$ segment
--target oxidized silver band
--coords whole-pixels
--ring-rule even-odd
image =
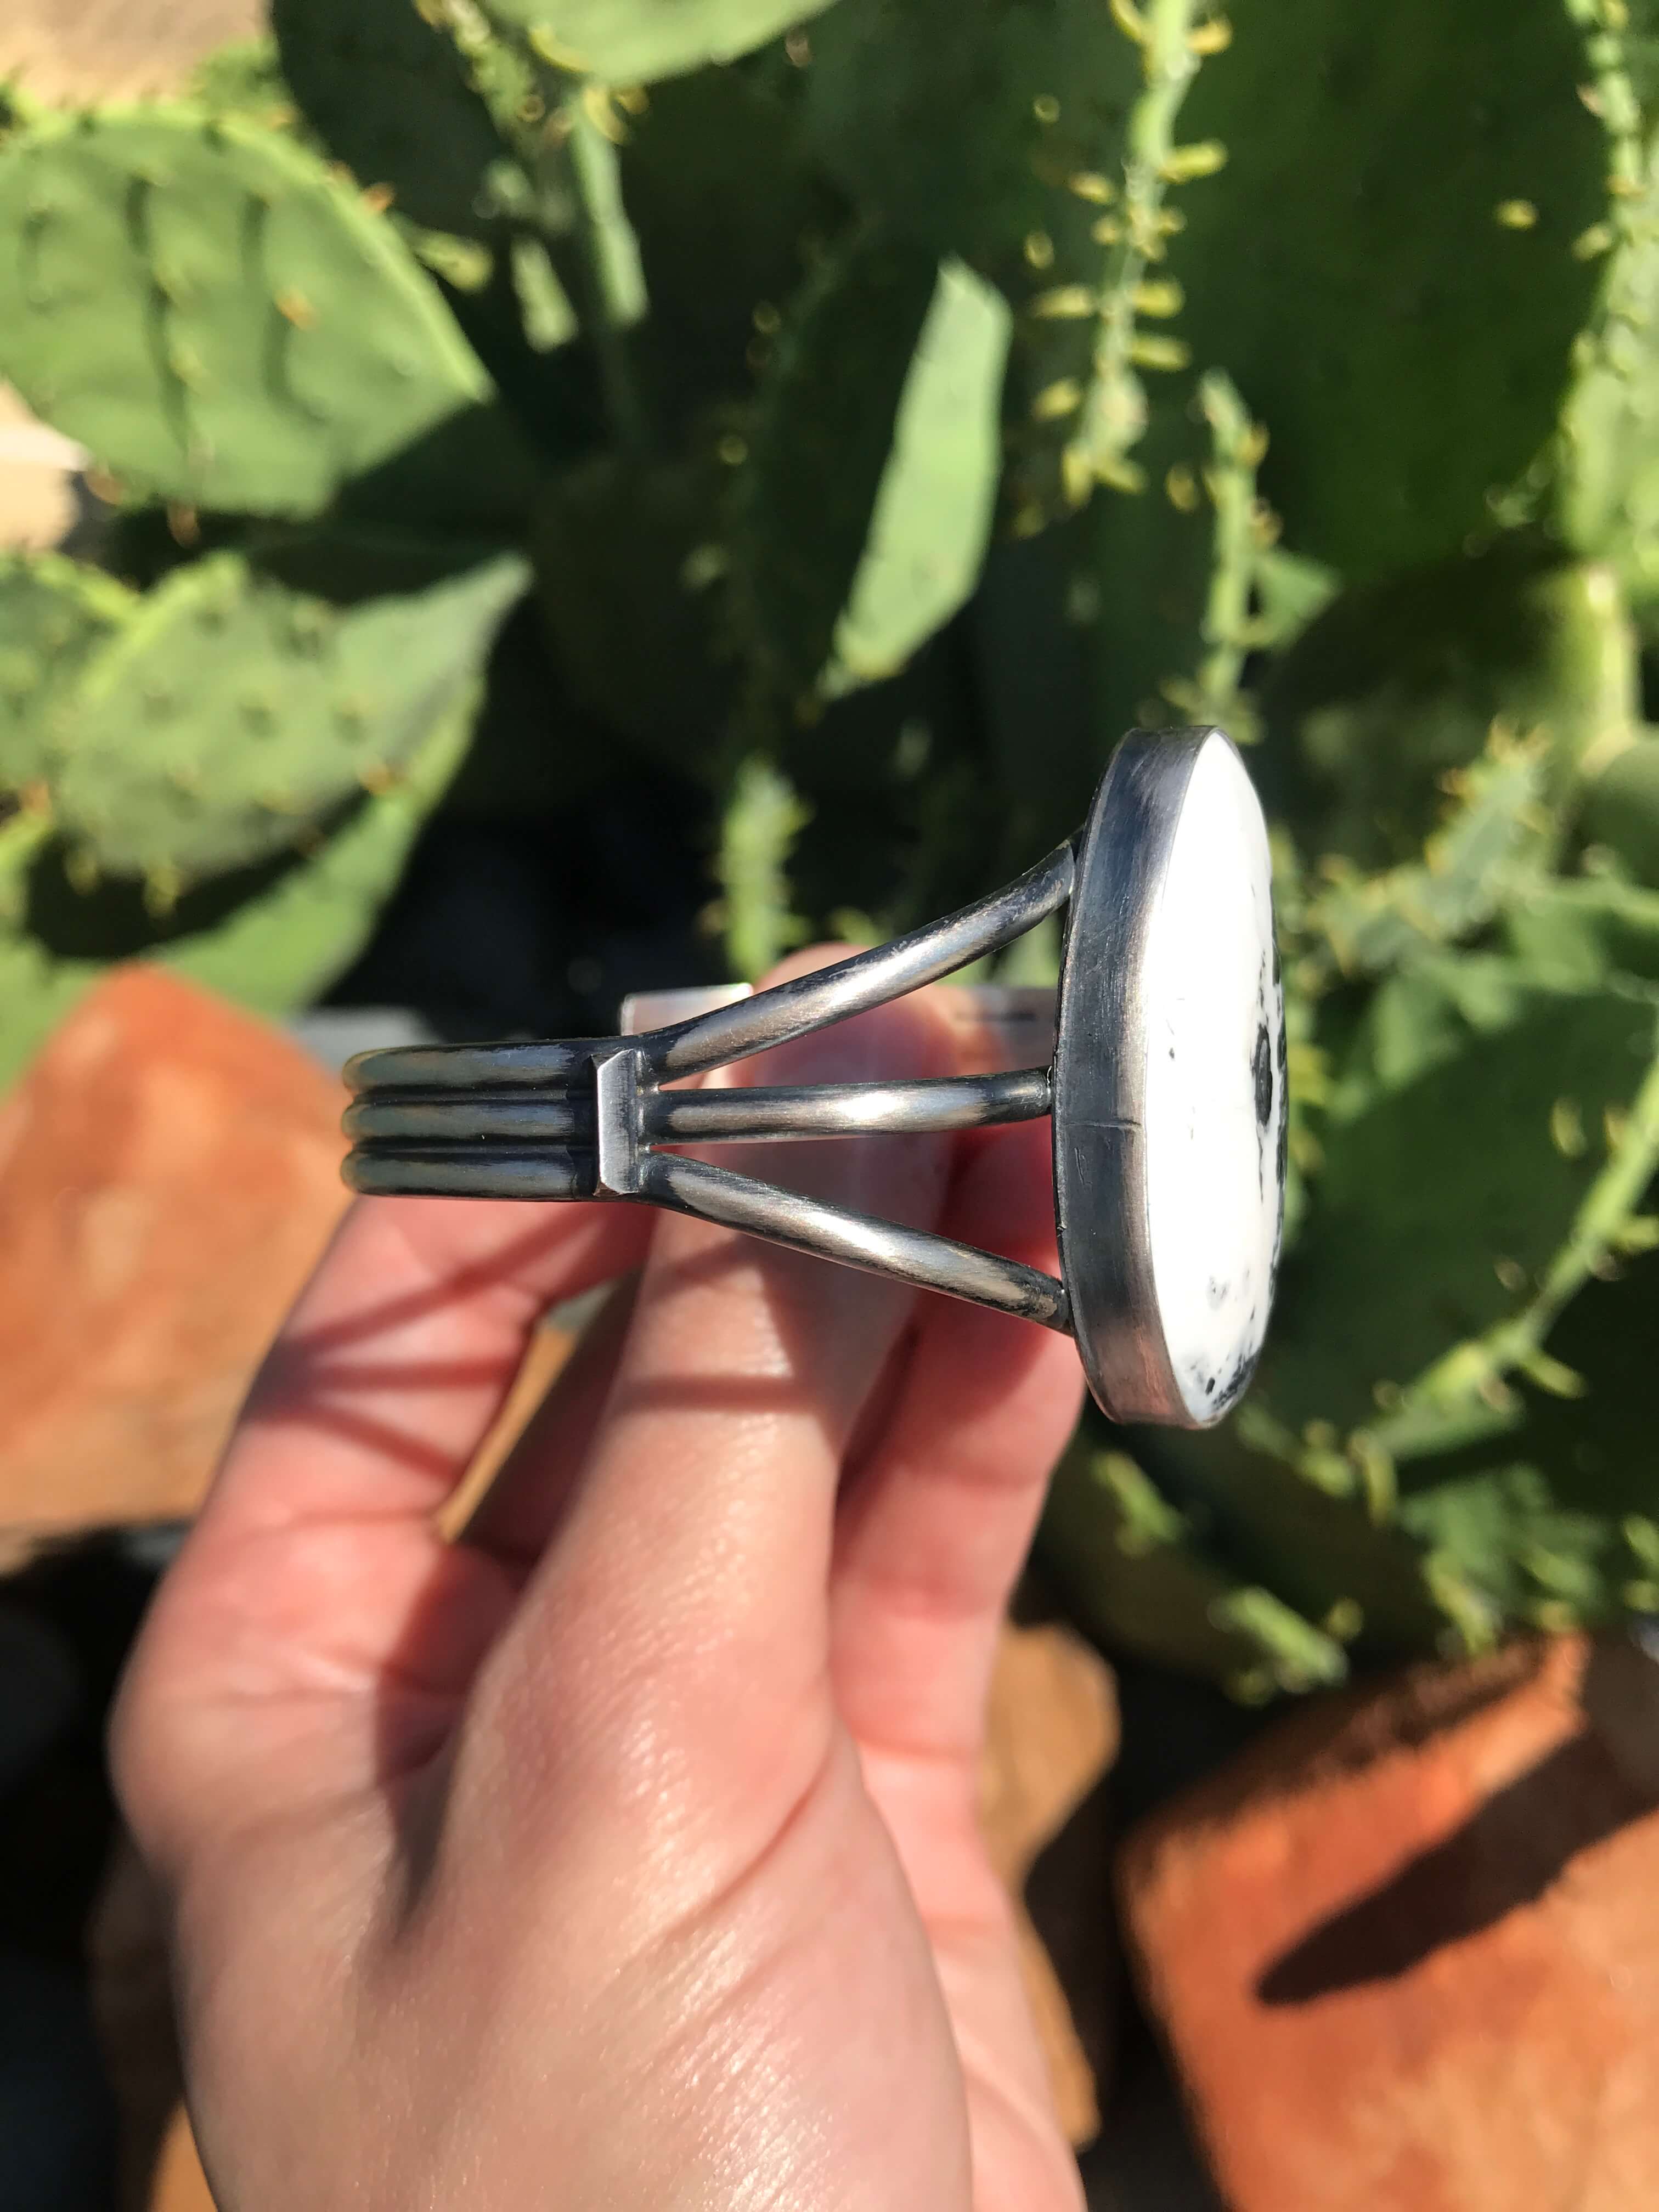
[[[1184,814],[1188,848],[1207,834],[1219,745],[1260,820],[1236,754],[1218,732],[1133,732],[1116,753],[1083,832],[1009,886],[935,924],[830,967],[630,1036],[371,1052],[350,1064],[347,1182],[362,1194],[647,1202],[1075,1334],[1095,1395],[1117,1417],[1206,1424],[1234,1401],[1258,1350],[1272,1281],[1256,1287],[1246,1356],[1228,1363],[1206,1349],[1190,1378],[1170,1342],[1155,1263],[1143,1121],[1147,1048],[1146,963],[1164,960],[1152,928]],[[1054,1118],[1058,1231],[1064,1279],[952,1240],[878,1220],[659,1147],[959,1130],[1049,1117]],[[740,1060],[904,995],[1008,945],[1070,903],[1056,1028],[1043,1020],[1043,1064],[945,1079],[678,1092],[661,1086]],[[1259,1102],[1262,1053],[1269,1060],[1269,1112],[1261,1115],[1263,1148],[1283,1116],[1282,1030],[1275,971],[1251,1069]]]
[[[345,1119],[354,1145],[344,1173],[359,1192],[526,1199],[644,1200],[1069,1330],[1068,1298],[1061,1283],[1028,1267],[653,1148],[661,1143],[716,1143],[943,1131],[1047,1116],[1053,1103],[1048,1069],[940,1080],[676,1093],[658,1086],[738,1060],[904,995],[1006,945],[1065,904],[1073,886],[1073,854],[1068,844],[1008,888],[945,921],[826,969],[640,1036],[489,1047],[434,1047],[365,1054],[345,1071],[356,1097]]]

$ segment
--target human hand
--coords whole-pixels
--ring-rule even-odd
[[[669,2212],[671,2208],[1054,2212],[1082,2202],[1021,1993],[1012,1912],[981,1848],[975,1809],[983,1708],[1000,1614],[1080,1395],[1075,1352],[1049,1332],[646,1209],[374,1200],[353,1209],[256,1383],[204,1515],[159,1595],[125,1681],[112,1736],[118,1792],[170,1900],[191,2116],[222,2209]],[[1045,1127],[790,1147],[783,1179],[844,1203],[1054,1267]],[[509,1385],[541,1309],[637,1267],[593,1324],[460,1543],[445,1543],[433,1522]],[[951,1030],[926,992],[765,1056],[756,1079],[793,1082],[955,1072]]]

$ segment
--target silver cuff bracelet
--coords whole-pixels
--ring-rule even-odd
[[[1265,823],[1242,760],[1222,732],[1132,732],[1116,750],[1080,834],[1006,888],[932,926],[812,974],[677,1018],[657,1000],[630,1002],[653,1027],[611,1038],[374,1051],[349,1065],[347,1182],[363,1194],[648,1202],[1073,1334],[1095,1398],[1113,1418],[1204,1427],[1220,1419],[1247,1387],[1265,1335],[1279,1253],[1285,1166],[1285,1051]],[[805,1197],[660,1147],[947,1131],[1052,1117],[1059,1279],[986,1251]],[[1002,948],[1064,908],[1067,915],[1057,1000],[1007,993],[985,1009],[1040,1036],[1040,1064],[954,1079],[703,1091],[665,1089],[907,994]]]

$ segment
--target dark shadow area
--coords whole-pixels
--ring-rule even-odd
[[[1492,1928],[1516,1909],[1537,1902],[1559,1880],[1576,1855],[1601,1843],[1659,1804],[1659,1748],[1649,1753],[1653,1765],[1645,1775],[1620,1746],[1619,1714],[1630,1712],[1630,1684],[1623,1679],[1629,1656],[1608,1646],[1592,1656],[1583,1697],[1593,1723],[1487,1799],[1474,1816],[1443,1841],[1413,1856],[1390,1881],[1318,1926],[1263,1972],[1256,1991],[1263,2003],[1278,2007],[1308,2002],[1342,1990],[1400,1978],[1438,1950]],[[1613,1706],[1602,1728],[1595,1724],[1602,1706]]]
[[[500,534],[482,527],[470,538],[428,532],[423,516],[412,530],[405,514],[401,520],[361,520],[335,514],[312,526],[265,526],[250,532],[242,548],[253,568],[288,589],[349,611],[383,597],[401,598],[434,588],[499,557],[508,549]]]
[[[1138,2003],[1126,1978],[1115,2065],[1103,2108],[1101,2134],[1079,2157],[1079,2172],[1090,2212],[1224,2212],[1193,2131],[1173,2070],[1154,2030]]]
[[[281,549],[302,544],[307,556],[295,583],[351,604],[379,589],[412,589],[522,541],[545,473],[544,463],[499,403],[463,409],[407,446],[343,484],[334,505],[312,520],[289,522],[154,504],[103,510],[91,520],[93,543],[83,549],[129,584],[146,591],[185,563],[227,548],[272,556],[279,571]],[[383,537],[404,547],[404,570],[414,580],[398,585],[396,562],[356,582],[349,563],[337,568],[332,584],[313,582],[318,553],[329,540]]]
[[[1248,1707],[1229,1698],[1215,1686],[1119,1653],[1109,1653],[1116,1674],[1123,1742],[1111,1780],[1119,1830],[1122,1833],[1164,1803],[1233,1759],[1268,1725],[1283,1717],[1283,1706]]]
[[[1111,1900],[1111,1866],[1116,1832],[1109,1771],[1082,1801],[1032,1863],[1023,1893],[1027,1911],[1054,1970],[1085,2057],[1098,2086],[1110,2086],[1116,2057],[1122,1964]]]
[[[432,271],[461,331],[489,373],[521,436],[554,464],[567,462],[607,443],[611,426],[594,349],[584,344],[565,343],[542,352],[526,346],[524,313],[502,236],[498,237],[490,275],[481,289],[465,290]],[[638,356],[637,336],[629,344],[629,356]]]
[[[116,1534],[98,1534],[50,1552],[0,1583],[0,1597],[9,1614],[42,1632],[71,1657],[76,1694],[62,1726],[0,1798],[0,1948],[78,1966],[86,1914],[101,1874],[113,1820],[113,1803],[105,1768],[104,1719],[123,1663],[152,1589],[154,1577]]]
[[[1132,1796],[1142,1808],[1206,1770],[1243,1723],[1260,1723],[1202,1685],[1117,1657],[1113,1662],[1124,1731],[1115,1763],[1034,1860],[1024,1892],[1027,1910],[1054,1966],[1084,2054],[1095,2077],[1100,2108],[1100,2133],[1078,2153],[1079,2170],[1091,2212],[1220,2212],[1163,2046],[1143,2008],[1125,1962],[1113,1897],[1112,1863]],[[1070,1622],[1038,1566],[1029,1564],[1010,1607],[1011,1619],[1019,1627]],[[1149,1748],[1140,1738],[1161,1735]]]
[[[138,881],[106,878],[88,891],[76,888],[66,872],[66,846],[56,839],[42,848],[27,877],[25,925],[30,935],[55,959],[116,961],[161,952],[170,945],[214,931],[252,900],[270,893],[308,864],[297,850],[284,852],[264,862],[218,876],[183,894],[167,914],[157,916],[146,907],[143,884]],[[366,794],[325,820],[319,834],[336,833],[367,800]]]
[[[368,946],[326,995],[326,1006],[393,1006],[416,1008],[444,1037],[475,1042],[520,1036],[613,1035],[622,998],[635,991],[727,980],[720,944],[696,925],[713,891],[699,833],[708,819],[707,798],[692,786],[633,769],[617,744],[561,726],[556,698],[544,694],[537,716],[547,725],[543,752],[487,723],[447,805],[427,824]]]
[[[114,2212],[117,2121],[104,2057],[93,2023],[84,1936],[117,1829],[103,1747],[107,1711],[121,1667],[153,1586],[153,1571],[119,1535],[99,1534],[48,1553],[0,1583],[0,2204],[6,2212]],[[33,1717],[30,1741],[19,1741],[20,1724]],[[50,1694],[51,1713],[42,1716],[43,1692]]]
[[[469,532],[498,539],[517,539],[526,527],[546,475],[546,460],[526,439],[514,416],[497,401],[464,409],[378,465],[364,471],[344,485],[336,507],[337,516],[345,525],[384,523],[406,530],[410,516],[418,517],[422,527],[441,532]]]

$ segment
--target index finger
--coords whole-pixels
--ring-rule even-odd
[[[257,1376],[208,1506],[203,1534],[218,1542],[242,1530],[295,1525],[310,1516],[427,1517],[464,1472],[518,1371],[532,1328],[544,1310],[637,1266],[650,1236],[651,1218],[637,1206],[592,1204],[547,1209],[514,1203],[447,1199],[362,1199],[353,1206]]]
[[[128,1812],[147,1847],[169,1856],[222,1809],[364,1788],[428,1753],[512,1601],[510,1579],[500,1565],[444,1543],[433,1514],[465,1468],[518,1372],[531,1330],[545,1308],[638,1264],[652,1224],[643,1208],[595,1205],[544,1209],[477,1200],[367,1199],[349,1212],[256,1379],[202,1516],[157,1597],[123,1692],[113,1745]]]

